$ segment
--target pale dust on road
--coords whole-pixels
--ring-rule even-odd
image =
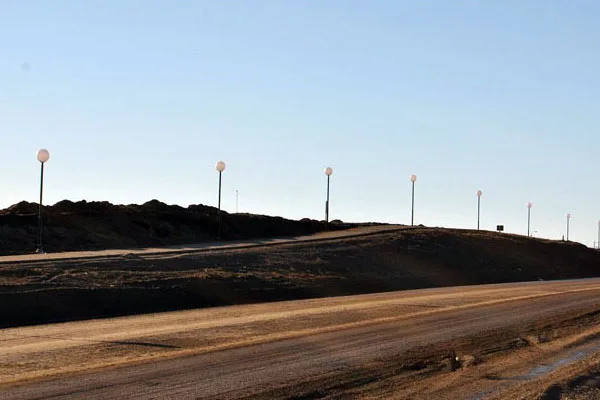
[[[600,280],[545,282],[526,284],[507,284],[419,290],[376,294],[227,307],[166,313],[0,330],[0,385],[38,378],[192,354],[327,332],[411,318],[518,299],[533,298],[565,292],[600,289]]]

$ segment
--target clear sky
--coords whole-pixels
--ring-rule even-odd
[[[296,217],[323,218],[326,179],[322,169],[332,165],[331,218],[410,223],[410,173],[417,173],[415,221],[429,226],[476,227],[476,189],[482,189],[482,227],[489,230],[502,223],[509,232],[526,233],[527,201],[533,201],[532,229],[537,237],[560,238],[565,232],[565,213],[572,212],[571,238],[589,245],[596,239],[600,207],[600,79],[600,1],[486,0],[391,1],[311,0],[164,1],[138,0],[83,1],[3,0],[0,9],[0,207],[37,198],[39,166],[34,156],[38,148],[47,147],[52,155],[46,169],[45,198],[51,204],[66,198],[136,203],[154,199],[186,206],[191,203],[216,204],[217,176],[214,165],[219,158],[227,162],[223,190],[224,209],[235,211],[235,189],[239,190],[240,211]]]

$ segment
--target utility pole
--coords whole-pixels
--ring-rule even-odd
[[[412,190],[411,209],[411,226],[414,226],[414,215],[415,195],[415,183],[417,179],[417,176],[413,174],[409,178],[412,184]]]
[[[226,163],[222,161],[218,161],[216,164],[216,171],[217,169],[219,175],[218,184],[218,208],[217,221],[218,219],[217,225],[218,223],[217,232],[217,239],[220,240],[221,228],[221,200],[222,178],[222,174],[226,167]]]
[[[239,211],[238,207],[239,205],[239,192],[240,191],[236,190],[236,215]]]
[[[325,206],[325,220],[328,225],[329,222],[329,208],[330,188],[330,178],[333,172],[333,170],[331,167],[327,167],[324,172],[327,177],[327,190]]]

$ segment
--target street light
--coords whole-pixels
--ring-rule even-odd
[[[42,230],[42,214],[43,192],[44,166],[50,157],[48,150],[44,149],[40,149],[36,155],[37,160],[41,163],[40,184],[39,204],[38,215],[38,246],[36,252],[41,254],[45,252],[43,251]]]
[[[415,187],[415,183],[417,179],[417,176],[413,174],[414,175],[410,175],[410,180],[412,183],[412,198],[411,217],[411,226],[415,225],[414,224],[414,197]]]
[[[600,220],[598,220],[598,243],[597,241],[598,245],[598,249],[600,249]]]
[[[324,172],[327,177],[327,194],[325,208],[325,218],[327,224],[329,221],[329,208],[330,182],[330,178],[334,170],[330,167],[326,167],[328,168],[325,168]]]
[[[476,195],[478,199],[477,219],[477,230],[481,229],[480,228],[480,200],[482,195],[482,191],[481,190],[477,190],[476,193]]]
[[[566,240],[569,241],[569,227],[570,223],[571,215],[572,214],[568,213],[566,215]]]
[[[226,167],[226,163],[222,161],[218,161],[216,164],[216,169],[219,173],[219,179],[218,200],[218,224],[217,239],[220,239],[221,229],[221,194],[222,178],[222,174]]]
[[[527,231],[527,235],[529,238],[530,234],[530,220],[532,204],[533,203],[529,202],[527,203],[528,213]]]

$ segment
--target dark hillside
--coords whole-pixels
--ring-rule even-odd
[[[331,238],[319,242],[286,244],[231,250],[213,250],[173,255],[129,256],[84,260],[49,260],[33,257],[31,262],[0,263],[0,327],[204,307],[354,294],[419,288],[509,282],[595,277],[600,276],[600,252],[575,243],[551,241],[493,232],[414,227],[398,227],[396,231],[344,238]]]
[[[153,200],[140,205],[116,205],[106,202],[73,202],[67,200],[43,208],[43,231],[44,249],[48,252],[127,248],[195,243],[215,240],[217,229],[217,208],[201,205],[191,205],[186,208]],[[221,238],[225,240],[291,236],[310,234],[329,229],[334,230],[347,228],[353,225],[334,222],[328,227],[323,221],[305,219],[297,221],[276,217],[248,214],[230,214],[222,212]],[[22,202],[0,211],[0,255],[31,253],[37,248],[38,206],[33,203]]]

